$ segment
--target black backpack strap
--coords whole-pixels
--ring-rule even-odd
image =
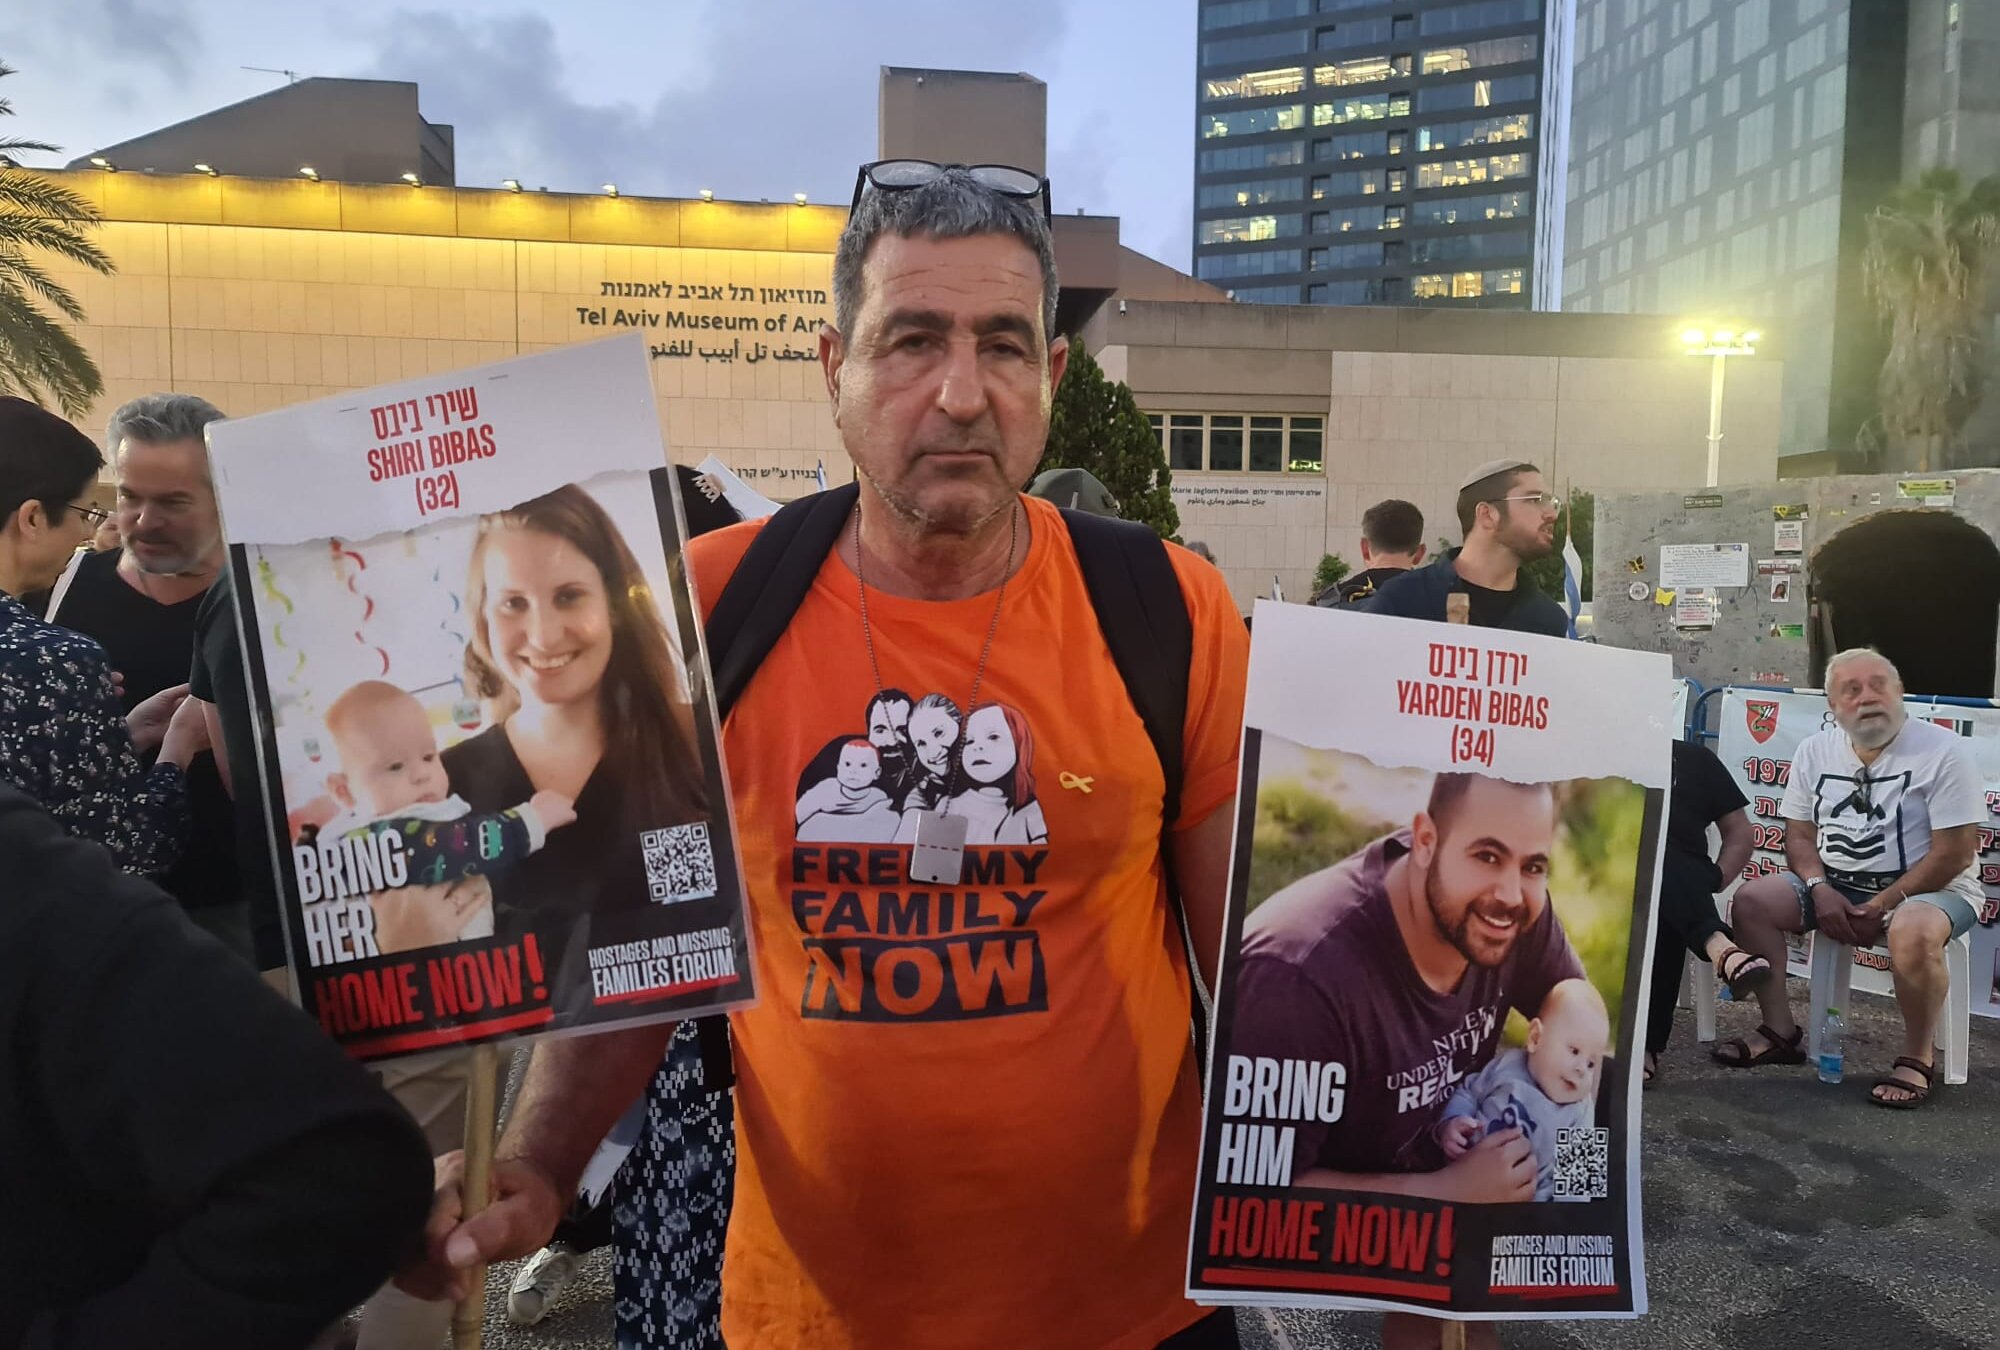
[[[799,608],[853,510],[859,486],[852,483],[797,500],[781,508],[759,531],[719,596],[704,629],[712,677],[717,722],[724,720]],[[695,1020],[702,1070],[702,1086],[711,1093],[726,1091],[735,1083],[727,1016],[716,1015]]]
[[[796,500],[780,509],[760,530],[718,598],[705,627],[705,639],[712,671],[717,720],[724,720],[767,655],[788,626],[855,507],[859,484],[852,483]]]
[[[1192,626],[1178,579],[1163,541],[1145,525],[1066,509],[1062,511],[1100,627],[1112,657],[1151,740],[1166,780],[1162,830],[1177,818],[1183,781],[1183,742],[1193,644]]]
[[[1151,529],[1141,524],[1062,509],[1096,617],[1112,657],[1158,757],[1165,782],[1160,827],[1168,893],[1181,930],[1193,992],[1190,1015],[1199,1073],[1207,1072],[1208,995],[1202,982],[1193,933],[1164,838],[1179,814],[1184,777],[1183,744],[1194,636],[1183,593],[1165,544]]]

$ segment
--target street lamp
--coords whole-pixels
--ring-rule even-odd
[[[1729,327],[1711,329],[1691,328],[1683,332],[1682,338],[1687,355],[1712,357],[1706,486],[1718,486],[1720,468],[1721,418],[1726,358],[1733,356],[1750,356],[1755,354],[1755,344],[1762,339],[1761,331]]]

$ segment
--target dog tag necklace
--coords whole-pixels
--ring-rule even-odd
[[[967,723],[983,684],[1017,550],[1020,518],[1018,503],[1010,506],[1010,537],[1006,563],[986,637],[973,677],[970,696],[957,718],[957,735],[950,752],[950,768],[941,798],[932,809],[917,811],[909,875],[912,881],[956,886],[961,880],[968,833],[968,819],[948,813],[957,786]],[[859,502],[855,508],[854,570],[856,574],[863,631],[872,676],[878,697],[884,689],[870,621],[860,539]]]

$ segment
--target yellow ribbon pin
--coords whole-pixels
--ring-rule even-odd
[[[1062,788],[1080,790],[1087,795],[1093,792],[1094,777],[1080,777],[1072,773],[1065,771],[1059,774],[1059,782]]]

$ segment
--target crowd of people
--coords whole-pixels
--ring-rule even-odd
[[[1063,1346],[1190,1350],[1238,1345],[1233,1313],[1196,1307],[1181,1293],[1202,1101],[1189,1011],[1221,948],[1249,635],[1219,571],[1193,552],[1150,541],[1192,636],[1178,756],[1159,755],[1104,644],[1066,501],[1025,495],[1065,365],[1046,181],[1019,171],[866,167],[835,260],[836,319],[820,338],[824,387],[857,478],[850,514],[723,728],[762,995],[720,1044],[662,1025],[537,1045],[497,1144],[492,1203],[463,1219],[459,1193],[467,1056],[445,1052],[364,1074],[283,998],[283,937],[256,784],[255,727],[202,430],[223,413],[192,395],[162,394],[120,407],[107,429],[116,510],[88,504],[105,456],[83,431],[21,400],[0,400],[0,872],[16,879],[0,912],[0,1150],[12,1172],[0,1266],[27,1275],[0,1308],[0,1346],[435,1346],[474,1265],[532,1257],[518,1312],[532,1321],[553,1291],[534,1282],[605,1238],[601,1146],[629,1149],[617,1225],[621,1347]],[[1732,931],[1715,897],[1748,856],[1744,804],[1705,749],[1678,746],[1649,1053],[1664,1046],[1683,950],[1762,1003],[1763,1027],[1717,1054],[1741,1066],[1802,1061],[1780,974],[1786,931],[1888,943],[1909,1038],[1877,1101],[1915,1107],[1929,1094],[1943,943],[1971,922],[1972,823],[1985,809],[1961,742],[1906,719],[1894,667],[1874,653],[1849,653],[1827,671],[1835,726],[1808,741],[1784,802],[1791,872],[1743,887]],[[987,833],[1038,889],[1022,921],[1042,973],[1032,999],[904,1019],[815,999],[807,972],[842,941],[812,899],[826,842],[922,843],[942,806],[986,795],[997,813]],[[1562,635],[1567,615],[1521,573],[1553,548],[1558,505],[1533,463],[1482,464],[1458,493],[1462,544],[1427,562],[1421,513],[1400,501],[1367,512],[1362,572],[1321,601],[1388,615]],[[1523,857],[1547,851],[1547,795],[1443,778],[1413,828],[1376,842],[1337,893],[1302,893],[1259,912],[1246,979],[1311,983],[1344,998],[1392,967],[1325,969],[1305,939],[1430,877],[1447,890],[1455,819],[1503,818]],[[1559,930],[1485,953],[1405,938],[1424,979],[1495,987],[1553,1045],[1601,1054],[1603,1014]],[[473,811],[576,805],[594,768],[536,751],[566,675],[536,668],[481,734],[444,753],[440,775],[493,787]],[[1546,1162],[1513,1130],[1472,1131],[1479,1092],[1423,1118],[1345,1121],[1391,1156],[1414,1143],[1443,1153],[1432,1193],[1466,1199],[1533,1198]],[[588,535],[586,502],[486,521],[480,547],[495,553]],[[687,566],[711,611],[758,536],[754,523],[692,534]],[[1492,1073],[1569,1105],[1579,1080],[1538,1041]],[[517,867],[591,877],[592,838],[556,827]],[[477,593],[470,684],[511,660],[499,614]],[[597,738],[601,756],[686,755],[671,723]],[[357,699],[344,735],[407,738],[392,698]],[[1394,1315],[1384,1344],[1437,1346],[1440,1322]],[[349,785],[357,828],[399,806]],[[643,645],[605,680],[655,680]],[[1309,1028],[1252,1028],[1277,1049]],[[599,564],[613,599],[632,579]],[[487,922],[511,922],[500,883]]]

